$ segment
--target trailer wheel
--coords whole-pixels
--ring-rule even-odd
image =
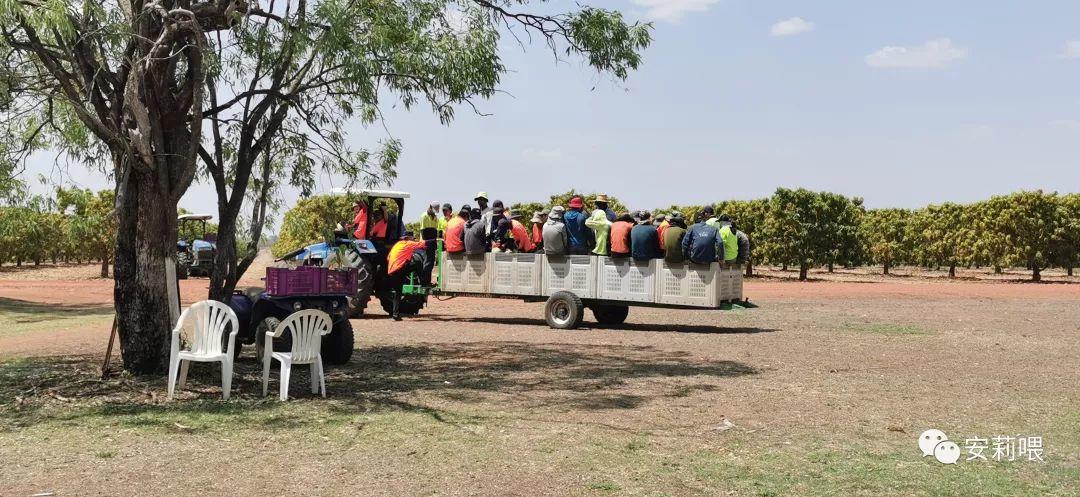
[[[347,363],[353,354],[354,344],[354,333],[349,319],[343,319],[334,325],[330,333],[322,338],[321,347],[321,355],[326,364],[333,365],[339,365]]]
[[[597,322],[606,325],[615,325],[622,324],[627,318],[629,310],[629,306],[622,305],[596,304],[590,307]]]
[[[584,306],[580,298],[575,293],[564,291],[558,291],[549,297],[545,306],[545,319],[549,327],[557,329],[573,329],[579,326],[583,319],[584,311]]]

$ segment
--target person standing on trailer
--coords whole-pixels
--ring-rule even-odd
[[[412,231],[406,231],[400,240],[390,249],[387,260],[387,276],[391,286],[394,299],[392,317],[396,321],[402,320],[398,311],[400,306],[402,286],[407,282],[407,275],[418,272],[423,272],[427,266],[426,249],[427,245],[426,241],[414,241]]]
[[[628,213],[622,213],[617,217],[610,230],[610,253],[611,257],[629,257],[631,254],[631,231],[635,224],[632,216]]]
[[[442,206],[442,216],[439,220],[439,225],[438,229],[440,238],[445,238],[445,233],[448,223],[455,218],[452,205],[449,203],[444,203]]]
[[[444,234],[444,247],[447,253],[455,254],[466,251],[464,238],[466,225],[469,219],[471,213],[471,209],[467,204],[461,208],[458,214],[448,221]]]
[[[534,213],[530,221],[531,225],[531,239],[537,252],[542,251],[543,245],[543,237],[542,235],[543,227],[547,220],[547,212],[542,210]]]
[[[612,222],[608,218],[605,209],[600,206],[606,206],[606,202],[596,202],[596,207],[584,224],[594,232],[595,247],[592,251],[592,255],[603,256],[607,256],[609,250],[608,239]]]
[[[683,239],[687,231],[685,222],[681,212],[673,212],[668,220],[668,225],[664,230],[661,236],[661,242],[664,248],[664,258],[666,262],[673,264],[680,264],[686,261],[682,247]]]
[[[631,229],[631,247],[632,257],[637,261],[646,261],[663,257],[657,228],[652,224],[651,215],[648,211],[644,210],[639,212],[640,222]]]
[[[595,244],[594,235],[592,230],[586,227],[585,222],[587,217],[583,211],[584,204],[581,197],[575,196],[568,203],[570,210],[564,214],[563,218],[569,240],[568,251],[568,255],[588,255],[590,250]]]
[[[482,191],[478,192],[474,199],[477,204],[480,211],[482,216],[491,210],[488,206],[488,201],[489,203],[487,192]]]
[[[563,221],[564,208],[558,205],[553,207],[547,221],[543,227],[543,247],[545,255],[554,256],[563,256],[568,255],[569,243],[568,233],[565,225]]]
[[[438,214],[441,203],[437,202],[431,202],[427,210],[420,218],[421,238],[426,244],[424,267],[421,276],[421,284],[425,286],[430,286],[433,267],[437,249],[437,239],[439,235],[440,220]]]
[[[465,224],[464,237],[464,241],[465,253],[469,255],[481,255],[488,251],[488,244],[485,226],[481,218],[483,214],[479,208],[472,208],[469,215],[471,219]]]

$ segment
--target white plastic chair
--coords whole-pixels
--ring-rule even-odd
[[[321,356],[321,337],[331,332],[331,318],[327,313],[317,310],[303,310],[291,314],[272,331],[267,331],[264,338],[263,375],[263,396],[267,396],[271,362],[272,358],[280,362],[280,400],[287,400],[292,364],[309,364],[311,373],[311,390],[313,394],[321,392],[322,396],[326,396],[324,372]],[[273,352],[273,339],[281,336],[287,330],[291,331],[291,352]]]
[[[222,382],[223,398],[227,400],[230,395],[233,371],[235,339],[239,330],[237,317],[231,308],[219,301],[208,300],[197,302],[182,312],[175,327],[172,331],[168,391],[168,398],[172,399],[179,369],[179,388],[185,388],[190,362],[222,362]],[[180,351],[180,333],[188,321],[192,321],[191,350]],[[230,330],[227,345],[223,344],[223,336],[228,326]]]

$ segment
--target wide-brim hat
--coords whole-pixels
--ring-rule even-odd
[[[530,220],[531,223],[537,223],[542,222],[541,217],[542,213],[538,212],[533,214],[532,218]]]
[[[485,199],[483,200],[488,200],[488,196],[487,192],[483,191],[480,191],[475,195],[474,200]]]
[[[607,203],[609,202],[608,197],[604,194],[597,194],[596,199],[595,197],[594,203],[597,202],[602,202]]]
[[[582,199],[579,197],[574,197],[569,201],[568,205],[572,208],[582,208],[584,204],[583,203]]]
[[[549,214],[549,218],[558,219],[562,219],[565,210],[562,206],[558,206],[558,205],[553,207]]]

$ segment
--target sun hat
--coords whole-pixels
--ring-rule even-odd
[[[581,198],[576,196],[571,199],[570,200],[568,205],[572,208],[582,208],[583,206],[583,202]]]
[[[474,198],[474,200],[485,199],[483,200],[488,200],[488,196],[487,192],[483,191],[479,191]]]
[[[608,199],[606,195],[606,194],[597,194],[594,203],[598,202],[602,202],[606,203],[610,201]]]

